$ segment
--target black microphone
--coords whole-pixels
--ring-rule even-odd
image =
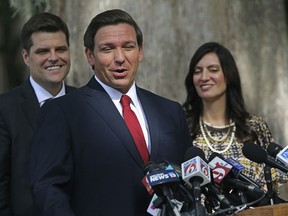
[[[280,145],[272,142],[272,143],[269,144],[267,148],[267,153],[274,158],[276,158],[278,153],[284,148]]]
[[[270,143],[268,147],[267,146],[267,151],[269,155],[276,159],[276,161],[284,165],[284,166],[288,166],[288,146],[284,147],[284,149],[281,145],[274,143]]]
[[[260,146],[250,142],[245,142],[242,148],[242,151],[245,157],[252,161],[260,164],[263,163],[274,168],[276,168],[286,173],[288,173],[288,168],[282,164],[274,160],[271,156],[267,155],[267,152]]]
[[[214,198],[220,203],[220,207],[221,209],[225,208],[229,208],[231,206],[229,201],[228,200],[220,191],[217,187],[218,186],[213,185],[213,183],[211,180],[211,171],[209,168],[210,173],[210,177],[209,181],[205,184],[202,185],[207,189],[208,194],[212,196]],[[206,159],[203,150],[197,147],[191,147],[186,151],[185,158],[194,158],[198,156],[199,157],[207,164],[207,160]]]
[[[194,211],[196,215],[207,215],[204,206],[202,206],[201,201],[201,186],[205,185],[210,182],[211,177],[210,174],[210,169],[208,165],[201,157],[201,155],[204,155],[204,152],[199,148],[193,146],[189,148],[188,148],[185,154],[185,159],[186,161],[181,164],[182,175],[182,179],[188,184],[192,186],[195,203],[194,202],[195,207],[193,211]]]
[[[179,179],[179,183],[178,181],[177,184],[172,184],[174,185],[169,184],[170,188],[171,189],[175,199],[179,201],[179,203],[177,202],[179,204],[181,203],[178,208],[179,209],[181,209],[181,214],[183,214],[183,212],[189,212],[191,209],[194,202],[194,198],[191,193],[191,189],[187,184],[182,178],[182,171],[180,166],[172,162],[170,162],[167,160],[162,160],[157,163],[157,164],[162,167],[163,170],[171,170],[175,171],[178,175]]]
[[[210,169],[207,163],[201,158],[205,158],[204,153],[200,148],[192,146],[192,147],[188,148],[185,154],[185,160],[186,161],[181,164],[182,176],[183,180],[187,183],[191,185],[195,184],[201,186],[205,185],[211,181],[210,170]]]
[[[150,161],[145,164],[144,163],[143,169],[147,179],[149,186],[151,186],[158,197],[158,198],[154,203],[156,208],[160,208],[166,212],[166,204],[170,209],[172,214],[176,216],[180,216],[180,213],[176,205],[173,204],[172,201],[174,198],[171,187],[175,182],[179,182],[179,176],[175,170],[167,169],[161,164],[157,164],[153,162]]]
[[[217,153],[212,153],[209,159],[210,160],[209,165],[213,168],[212,171],[214,179],[214,181],[228,185],[233,188],[240,190],[248,191],[263,195],[265,194],[265,191],[259,187],[256,183],[256,185],[245,182],[241,180],[235,178],[232,174],[232,170],[233,166],[228,163],[224,160],[222,159],[222,155],[221,155]],[[219,178],[219,173],[221,173],[221,178]]]
[[[231,206],[230,202],[229,201],[226,197],[220,190],[220,189],[211,182],[212,183],[210,183],[204,186],[207,188],[208,195],[213,197],[215,199],[220,203],[220,207],[221,209],[230,208]]]
[[[214,153],[210,156],[214,155],[215,157],[216,155],[220,158],[224,160],[229,163],[232,167],[232,170],[231,170],[234,175],[234,177],[240,180],[255,186],[261,188],[261,186],[241,172],[242,170],[243,169],[239,167],[243,167],[244,169],[244,166],[235,159],[229,158],[225,159],[222,155],[217,153]]]

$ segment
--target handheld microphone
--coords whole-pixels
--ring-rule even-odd
[[[166,160],[162,160],[156,165],[160,167],[161,167],[162,170],[165,170],[165,172],[170,171],[172,171],[172,175],[170,172],[170,178],[173,174],[177,174],[178,178],[175,183],[168,183],[169,186],[173,195],[173,198],[175,198],[171,201],[174,202],[179,210],[181,209],[181,212],[189,211],[189,210],[193,204],[194,200],[190,190],[191,189],[182,178],[181,170],[180,166],[174,163],[172,163]],[[147,178],[147,183],[151,188],[154,186],[155,182],[150,184],[149,180]],[[163,183],[169,179],[162,179]],[[145,178],[146,178],[150,175],[146,175]],[[168,180],[173,182],[172,179]]]
[[[210,160],[209,165],[213,168],[212,170],[214,182],[221,183],[228,185],[233,188],[246,191],[254,192],[262,195],[265,193],[256,183],[256,185],[245,182],[238,179],[228,174],[232,172],[232,165],[231,165],[221,158],[222,157],[220,154],[216,153],[212,153],[210,157],[212,159]]]
[[[193,147],[189,149],[188,149],[185,155],[185,158],[193,158],[187,161],[190,163],[186,167],[182,167],[182,171],[183,170],[187,169],[186,176],[185,180],[189,182],[191,176],[199,175],[205,179],[201,181],[200,186],[204,186],[207,190],[207,194],[211,195],[211,197],[215,198],[220,204],[221,209],[225,208],[229,208],[231,206],[229,201],[211,181],[211,171],[209,165],[207,165],[204,152],[199,148],[197,147]],[[204,174],[199,167],[199,165],[196,169],[194,165],[196,162],[191,160],[196,157],[200,157],[201,161],[200,162],[198,161],[198,165],[199,163],[200,165],[205,163],[205,169]],[[193,167],[193,168],[192,172],[191,170],[187,171],[189,166]],[[182,178],[184,176],[183,172],[182,174]],[[197,174],[197,170],[199,171],[198,174]],[[185,166],[184,163],[183,166]],[[204,167],[204,165],[201,166]],[[208,171],[209,173],[206,172]]]
[[[269,144],[267,148],[267,153],[274,158],[276,158],[278,153],[284,148],[280,145],[272,142],[272,143]]]
[[[283,149],[284,148],[280,145],[275,143],[270,143],[267,148],[267,153],[274,158],[279,162],[283,164],[284,166],[288,166],[288,146],[287,146]]]
[[[288,173],[288,168],[282,164],[276,161],[271,157],[268,154],[267,156],[267,152],[260,146],[253,143],[247,142],[243,144],[242,151],[244,155],[244,156],[250,160],[260,164],[263,163],[274,168],[276,168],[286,173]],[[283,148],[282,152],[284,150]],[[280,153],[279,151],[278,155]]]
[[[193,190],[193,193],[195,201],[195,206],[194,210],[196,213],[196,215],[206,215],[205,210],[201,203],[201,186],[205,185],[210,182],[211,178],[210,173],[210,168],[208,165],[201,157],[205,158],[204,153],[200,148],[194,147],[193,146],[188,149],[187,150],[185,154],[185,159],[186,161],[181,164],[182,175],[182,179],[188,184],[192,186]]]
[[[228,174],[232,170],[232,166],[221,158],[220,155],[220,154],[213,152],[209,158],[209,166],[211,167],[213,176],[213,181],[219,184],[220,184]]]
[[[176,205],[173,204],[172,200],[174,200],[173,194],[171,188],[175,182],[179,182],[179,176],[175,170],[171,167],[172,168],[163,167],[163,164],[156,164],[153,162],[149,162],[145,164],[143,168],[146,175],[146,178],[148,183],[153,189],[155,193],[158,197],[159,198],[154,201],[156,209],[160,207],[166,211],[166,204],[168,204],[174,216],[180,216],[180,213]]]
[[[210,183],[204,186],[207,188],[207,194],[212,197],[214,198],[219,202],[220,206],[221,209],[230,208],[231,206],[230,202],[229,201],[225,196],[225,195],[221,194],[223,193],[219,191],[221,190],[217,188],[214,184]]]
[[[239,179],[240,180],[248,183],[257,187],[261,188],[261,186],[251,179],[242,173],[242,171],[245,167],[235,159],[233,158],[227,158],[225,159],[222,155],[215,153],[219,157],[224,160],[232,166],[232,170],[231,170],[235,178]]]
[[[182,177],[185,182],[189,185],[192,186],[195,181],[199,182],[199,186],[202,186],[210,182],[210,177],[211,179],[210,173],[210,169],[208,165],[198,156],[197,156],[181,164],[182,170]]]

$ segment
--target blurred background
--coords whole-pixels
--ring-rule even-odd
[[[244,94],[248,110],[252,113],[262,116],[267,122],[277,143],[283,146],[288,145],[288,36],[287,1],[282,0],[144,0],[26,0],[0,0],[0,94],[22,83],[28,77],[27,69],[22,61],[20,35],[22,25],[35,13],[46,11],[57,14],[67,23],[70,30],[70,44],[72,63],[72,67],[67,78],[67,83],[78,87],[86,84],[93,74],[84,56],[83,35],[86,28],[91,19],[98,13],[108,9],[119,8],[125,10],[133,16],[144,33],[144,60],[140,66],[137,79],[137,84],[163,96],[183,103],[186,96],[184,80],[188,70],[190,59],[197,48],[204,43],[210,41],[220,42],[230,50],[235,58],[240,72]],[[283,188],[282,197],[287,200],[287,189]]]

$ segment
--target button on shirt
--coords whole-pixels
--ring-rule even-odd
[[[140,124],[141,128],[143,132],[144,136],[147,146],[149,152],[151,152],[150,149],[151,143],[150,141],[149,130],[146,118],[141,104],[137,96],[135,82],[134,82],[132,86],[126,94],[127,95],[131,98],[131,108],[136,115]],[[120,100],[123,94],[100,81],[96,76],[94,76],[96,80],[104,89],[108,94],[112,100],[120,114],[123,116],[122,111],[122,106],[120,102]]]
[[[59,97],[65,95],[65,85],[63,80],[62,84],[62,87],[59,93],[55,96],[52,95],[45,89],[33,80],[33,79],[30,75],[30,81],[32,86],[34,90],[39,103],[40,107],[49,99],[51,99]]]

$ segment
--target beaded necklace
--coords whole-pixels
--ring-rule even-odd
[[[199,124],[201,132],[206,143],[210,149],[212,151],[220,154],[226,152],[231,146],[235,137],[235,135],[236,127],[234,122],[232,122],[228,125],[222,126],[212,126],[211,124],[207,123],[204,124],[202,118],[200,116],[199,120]],[[225,137],[219,140],[214,139],[211,135],[205,124],[215,129],[224,129],[228,128],[228,131]],[[231,134],[230,139],[226,148],[220,151],[219,151],[212,147],[212,146],[207,136],[208,135],[211,140],[218,142],[223,142],[219,144],[223,144],[227,139],[230,134],[231,133]],[[231,132],[231,128],[232,128],[232,132]],[[204,125],[204,128],[203,126]]]
[[[213,126],[209,124],[208,126],[204,121],[204,124],[201,125],[204,125],[204,131],[206,135],[207,135],[209,139],[215,142],[222,142],[227,139],[227,138],[231,133],[232,127],[226,126],[228,125],[222,126]],[[228,129],[227,133],[224,133],[226,134],[221,137],[223,138],[219,138],[215,137],[215,139],[211,134],[208,128],[207,127],[207,126],[213,128],[213,130],[217,130],[219,131],[224,129]]]

